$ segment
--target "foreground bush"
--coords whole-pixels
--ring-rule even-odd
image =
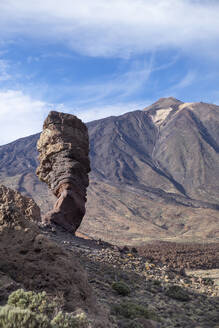
[[[86,314],[84,312],[80,312],[73,315],[70,313],[65,313],[59,312],[55,318],[51,321],[52,328],[68,328],[72,327],[75,328],[85,328],[90,327],[87,318]]]
[[[38,293],[37,293],[33,291],[29,291],[27,292],[22,289],[20,289],[14,292],[9,296],[7,304],[11,306],[17,307],[21,309],[27,309],[31,311],[36,313],[45,314],[50,318],[53,314],[57,305],[56,306],[55,302],[51,302],[47,295],[45,291]]]
[[[47,317],[43,315],[39,315],[27,309],[21,309],[7,305],[3,307],[0,307],[0,327],[9,328],[49,328],[51,327],[49,321]]]
[[[89,322],[85,313],[81,310],[73,313],[65,313],[61,311],[58,312],[59,305],[53,301],[51,301],[45,292],[39,293],[31,292],[33,291],[25,292],[22,288],[12,293],[9,297],[7,305],[0,307],[0,327],[9,328],[89,328],[90,326]]]

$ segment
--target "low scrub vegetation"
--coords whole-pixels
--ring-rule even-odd
[[[19,289],[11,294],[8,299],[7,305],[0,307],[0,327],[9,328],[89,328],[90,326],[89,322],[86,315],[83,311],[79,311],[72,313],[66,313],[59,310],[59,304],[54,301],[51,301],[45,292],[38,293],[31,291],[24,291],[23,289]]]
[[[172,285],[167,289],[166,294],[168,297],[181,301],[189,301],[190,299],[190,297],[187,291],[180,286],[176,285]]]
[[[130,294],[130,290],[129,286],[125,283],[121,281],[117,282],[114,282],[112,285],[112,287],[119,295],[126,296]]]
[[[118,303],[113,305],[112,308],[112,314],[117,315],[115,316],[123,317],[129,319],[141,318],[152,319],[156,319],[156,317],[154,313],[148,310],[145,306],[130,302],[121,302],[123,303]]]

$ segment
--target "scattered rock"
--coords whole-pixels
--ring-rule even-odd
[[[15,289],[22,288],[38,292],[45,290],[51,297],[56,296],[64,298],[64,306],[66,311],[75,311],[76,306],[82,308],[88,315],[92,328],[112,327],[117,328],[173,328],[178,327],[189,328],[193,327],[216,328],[218,320],[218,296],[216,286],[206,279],[193,277],[187,272],[186,276],[180,274],[180,270],[161,263],[157,263],[129,250],[121,252],[119,248],[97,240],[80,238],[65,231],[62,227],[55,225],[44,227],[38,223],[39,215],[24,215],[28,212],[23,205],[22,210],[14,200],[19,197],[19,204],[30,204],[26,199],[22,199],[20,195],[4,187],[0,187],[1,193],[0,206],[0,298],[6,299],[6,295]],[[131,289],[126,296],[116,293],[112,286],[115,281],[122,282]],[[184,292],[190,298],[188,303],[171,296],[178,294],[179,290]],[[96,300],[87,281],[86,275],[75,257],[79,259],[81,264],[86,268],[88,275],[88,280],[97,296]],[[178,292],[174,289],[172,295],[168,295],[167,291],[171,289],[171,286],[177,286]],[[107,311],[113,308],[108,321]],[[10,207],[13,203],[13,211]],[[32,202],[33,207],[37,206]]]
[[[185,269],[210,269],[219,268],[219,242],[205,243],[194,243],[190,242],[184,243],[183,242],[179,243],[175,242],[161,241],[158,240],[153,242],[148,243],[143,246],[136,247],[138,251],[141,256],[145,256],[153,262],[166,264],[167,265],[178,271],[180,275],[185,275]]]
[[[90,170],[89,151],[89,141],[87,127],[80,119],[73,115],[51,111],[43,124],[43,131],[37,144],[37,148],[40,154],[39,157],[40,164],[37,169],[36,173],[41,181],[46,182],[53,193],[58,199],[55,204],[53,210],[46,214],[43,219],[43,223],[48,223],[53,222],[64,227],[67,230],[74,233],[78,229],[85,214],[86,190],[89,184],[88,174]]]
[[[109,327],[107,318],[104,311],[97,307],[96,299],[88,282],[87,275],[73,254],[67,251],[43,234],[39,227],[35,222],[39,220],[39,210],[34,201],[22,196],[17,192],[0,185],[0,280],[4,279],[5,294],[1,287],[0,290],[0,295],[5,295],[10,286],[14,290],[13,284],[17,284],[27,290],[40,291],[45,291],[52,297],[63,297],[65,310],[71,312],[79,308],[83,309],[98,320],[103,317],[104,325],[98,327]]]

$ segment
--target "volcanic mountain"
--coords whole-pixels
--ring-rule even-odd
[[[216,239],[219,235],[219,106],[203,103],[184,103],[171,97],[161,99],[143,110],[133,111],[120,116],[114,116],[88,123],[90,142],[90,156],[92,170],[90,176],[90,185],[88,193],[87,213],[80,229],[83,233],[112,242],[133,244],[145,242],[150,239],[185,240]],[[20,139],[0,147],[0,183],[19,190],[24,194],[33,197],[44,212],[49,209],[51,196],[45,184],[40,183],[35,175],[35,170],[38,165],[36,143],[40,134]]]

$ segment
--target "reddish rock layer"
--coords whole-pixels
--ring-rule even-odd
[[[76,116],[68,114],[51,111],[44,122],[43,131],[37,144],[37,147],[40,154],[39,157],[40,164],[36,172],[41,181],[46,182],[54,194],[58,199],[54,206],[53,210],[46,214],[42,221],[45,223],[53,222],[64,227],[67,230],[74,233],[80,225],[85,214],[86,190],[89,184],[88,174],[90,170],[89,151],[89,139],[86,125],[80,120]]]

